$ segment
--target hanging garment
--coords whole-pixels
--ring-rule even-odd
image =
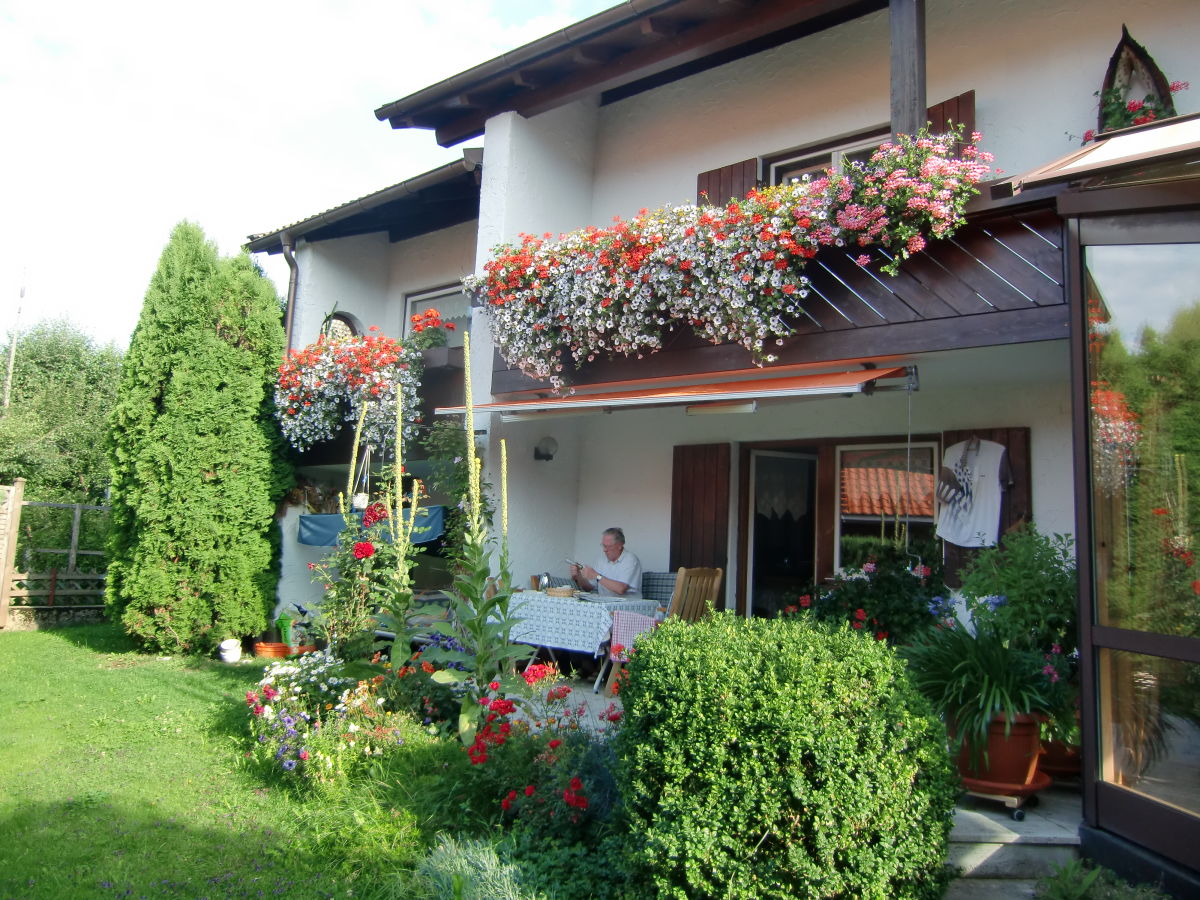
[[[938,482],[937,493],[941,505],[936,533],[938,537],[962,547],[988,547],[997,544],[1003,490],[1013,483],[1007,467],[1004,446],[995,442],[974,438],[953,445],[946,449]]]

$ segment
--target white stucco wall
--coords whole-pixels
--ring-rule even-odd
[[[963,429],[1025,426],[1031,428],[1031,464],[1034,519],[1042,530],[1071,533],[1074,529],[1068,353],[1064,341],[915,356],[921,387],[912,397],[910,425],[908,398],[903,392],[809,400],[761,402],[757,414],[689,417],[682,407],[618,411],[603,415],[496,424],[492,436],[504,436],[510,444],[510,546],[517,581],[543,569],[565,575],[564,555],[590,562],[597,557],[601,530],[614,525],[624,528],[630,549],[637,553],[646,571],[662,571],[668,568],[673,446],[731,441],[735,468],[740,443],[815,438],[858,438]],[[532,446],[545,434],[559,441],[560,452],[552,462],[532,462]],[[727,590],[731,599],[736,586],[737,532],[731,528]],[[579,472],[577,494],[570,485]],[[740,497],[733,503],[735,520]]]
[[[389,246],[385,235],[374,234],[336,240],[313,242],[301,241],[296,251],[299,278],[293,327],[293,347],[301,347],[315,340],[324,319],[336,306],[339,313],[348,314],[362,330],[373,324],[384,325],[380,320],[386,311]]]
[[[888,13],[883,11],[601,108],[595,162],[594,199],[589,224],[605,225],[614,214],[629,217],[641,208],[695,200],[697,173],[752,157],[767,156],[885,125],[889,117]],[[1034,0],[992,0],[988,2],[929,0],[927,7],[927,96],[931,105],[972,89],[976,91],[976,125],[983,135],[983,147],[996,155],[995,166],[1015,175],[1078,148],[1083,131],[1095,127],[1097,92],[1125,21],[1169,78],[1187,80],[1194,72],[1194,42],[1200,31],[1200,4],[1190,0],[1146,0],[1131,17],[1129,4],[1113,0],[1069,0],[1047,4]],[[1200,85],[1174,96],[1179,113],[1200,111]]]

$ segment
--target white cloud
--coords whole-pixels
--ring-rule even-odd
[[[267,231],[428,170],[459,155],[438,146],[431,132],[394,130],[374,118],[373,109],[612,5],[612,0],[463,0],[452,4],[423,0],[310,0],[185,4],[123,0],[101,5],[85,0],[0,0],[0,211],[0,331],[14,327],[21,283],[28,286],[19,325],[65,315],[99,339],[126,343],[140,310],[142,295],[173,225],[183,218],[198,222],[225,253],[234,253],[250,232]],[[279,285],[281,268],[267,267]]]

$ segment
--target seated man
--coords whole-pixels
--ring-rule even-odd
[[[629,598],[640,598],[641,574],[641,563],[633,553],[625,550],[625,539],[622,529],[613,526],[602,533],[603,558],[599,559],[596,566],[581,566],[577,563],[572,564],[570,572],[573,582],[584,591],[594,591],[602,596],[615,596]]]

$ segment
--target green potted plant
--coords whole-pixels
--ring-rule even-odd
[[[951,736],[951,751],[958,756],[959,768],[968,789],[993,794],[1024,796],[1049,784],[1037,773],[1040,721],[1047,711],[1048,697],[1037,654],[1011,645],[988,622],[979,622],[975,632],[955,620],[917,635],[899,651],[908,660],[910,676],[944,718]]]
[[[1071,775],[1078,771],[1079,720],[1078,715],[1078,678],[1077,581],[1072,538],[1063,534],[1042,534],[1033,524],[1026,524],[1006,534],[998,546],[985,549],[963,570],[962,590],[974,622],[984,622],[1012,647],[1037,653],[1048,713],[1042,727],[1044,746],[1056,775]]]

